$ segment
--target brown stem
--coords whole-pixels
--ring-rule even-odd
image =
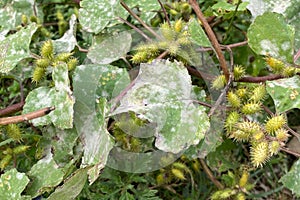
[[[37,118],[41,117],[48,114],[56,108],[54,107],[47,107],[33,112],[22,115],[10,117],[0,118],[0,125],[4,125],[17,123],[26,121]]]
[[[23,106],[24,106],[24,102],[20,102],[16,104],[14,104],[12,105],[0,110],[0,116],[2,116],[17,112],[21,110],[22,110]]]
[[[169,19],[165,8],[160,0],[158,0],[159,3],[162,9],[165,16],[167,22],[170,27],[170,24],[171,26],[170,21]]]
[[[217,188],[218,186],[218,189],[223,189],[224,187],[214,176],[211,171],[206,164],[204,159],[199,159],[204,171],[207,175],[210,180],[216,185]]]
[[[166,56],[168,55],[166,54],[170,53],[168,51],[164,51],[164,52],[160,54],[157,58],[158,59],[162,59]]]
[[[143,32],[138,28],[126,20],[120,17],[118,17],[119,20],[123,22],[129,26],[144,37],[147,41],[152,41],[151,38],[150,38]]]
[[[241,42],[235,43],[227,45],[222,45],[220,46],[222,50],[229,48],[233,48],[247,45],[248,43],[248,41],[243,41]],[[206,48],[199,48],[195,50],[201,52],[211,51],[215,49],[208,47]]]
[[[244,77],[238,80],[238,82],[245,82],[256,83],[265,82],[267,81],[281,79],[286,77],[281,76],[283,75],[272,74],[270,75],[258,77],[254,77],[248,76],[250,77]]]
[[[283,147],[282,147],[279,149],[285,152],[293,155],[297,157],[300,157],[300,154],[298,153]]]
[[[79,51],[84,53],[88,53],[89,50],[87,49],[85,49],[81,47],[77,44],[76,45]]]
[[[198,18],[202,23],[205,30],[210,40],[212,45],[214,48],[217,55],[218,59],[220,63],[220,66],[227,80],[229,79],[229,73],[224,55],[222,53],[221,47],[215,35],[207,21],[202,12],[196,0],[189,0],[189,2],[196,14]]]
[[[156,37],[159,38],[161,37],[152,29],[139,17],[122,1],[119,3],[135,18],[139,23],[140,21],[140,24],[152,34]]]

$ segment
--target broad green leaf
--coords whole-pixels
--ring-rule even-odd
[[[298,20],[298,15],[300,11],[299,2],[299,0],[280,1],[276,0],[247,0],[249,3],[247,7],[250,11],[253,17],[258,17],[256,16],[261,15],[265,12],[274,12],[279,13],[284,15],[290,25],[293,25],[295,29],[295,49],[300,49],[300,20]]]
[[[281,178],[279,181],[283,183],[283,185],[289,189],[295,194],[299,197],[300,197],[300,160],[297,160],[293,165],[290,171],[282,177]]]
[[[47,191],[51,191],[54,187],[61,183],[65,174],[62,169],[60,169],[53,159],[52,155],[49,151],[49,153],[47,156],[40,160],[34,165],[33,165],[31,169],[28,173],[28,175],[32,181],[30,186],[27,190],[27,194],[29,194],[33,197],[35,197]]]
[[[204,132],[209,128],[209,121],[203,107],[195,106],[191,97],[192,95],[192,89],[191,80],[185,67],[178,63],[172,63],[169,61],[161,61],[157,60],[150,64],[142,64],[140,67],[140,71],[134,83],[120,101],[120,106],[111,114],[114,115],[131,111],[135,112],[140,118],[149,120],[152,123],[156,123],[158,132],[155,143],[156,147],[163,151],[167,152],[178,153],[191,145],[196,145],[204,136]]]
[[[61,38],[53,41],[53,43],[55,47],[55,52],[58,53],[66,52],[70,52],[74,49],[77,42],[75,35],[76,35],[76,17],[73,13],[69,22],[69,30],[67,30]]]
[[[100,74],[98,86],[96,92],[97,97],[107,98],[105,99],[109,100],[115,97],[120,94],[123,89],[124,89],[126,85],[129,85],[130,81],[129,75],[125,68],[120,68],[110,65],[99,65],[98,68],[99,71],[102,71],[101,76]]]
[[[74,99],[71,94],[70,85],[68,75],[68,70],[66,64],[63,63],[53,68],[52,77],[55,84],[55,88],[40,87],[31,91],[26,98],[26,102],[23,109],[23,113],[27,113],[35,111],[46,107],[50,107],[54,106],[55,110],[50,113],[50,114],[43,117],[37,118],[32,120],[32,122],[35,126],[46,125],[52,123],[57,127],[62,129],[71,128],[73,127],[73,111]]]
[[[126,32],[122,32],[120,33],[115,35],[107,38],[99,44],[100,43],[96,43],[91,46],[87,55],[89,59],[91,59],[92,62],[96,64],[108,64],[116,60],[120,59],[120,57],[124,56],[130,49],[132,40],[131,35],[130,33]]]
[[[276,110],[276,112],[281,113],[289,110],[295,108],[299,108],[300,110],[300,95],[299,97],[300,91],[300,79],[298,76],[294,76],[294,77],[283,79],[276,80],[272,81],[267,81],[266,84],[267,88],[266,86],[267,91],[272,98],[274,102]]]
[[[90,183],[93,183],[98,177],[101,169],[105,166],[107,159],[109,153],[113,146],[113,141],[106,128],[107,126],[106,122],[104,117],[107,111],[107,104],[106,100],[102,99],[99,103],[98,107],[100,107],[99,111],[101,112],[102,120],[97,119],[98,114],[95,109],[96,98],[96,91],[98,86],[99,80],[103,72],[109,72],[109,66],[106,70],[105,66],[97,65],[81,65],[76,68],[75,74],[73,78],[74,94],[76,101],[74,109],[75,109],[75,115],[74,120],[76,128],[82,140],[84,152],[81,167],[94,166],[88,171]],[[103,71],[104,69],[107,71]]]
[[[12,169],[8,171],[1,175],[0,182],[0,199],[6,200],[10,199],[19,200],[25,199],[24,198],[21,194],[29,182],[29,178],[23,173],[18,172],[16,169]]]
[[[18,63],[20,61],[23,59],[30,57],[29,44],[30,44],[32,35],[34,34],[38,27],[34,24],[30,24],[27,28],[22,28],[21,30],[14,34],[9,36],[5,39],[1,41],[0,42],[1,53],[0,54],[0,73],[6,73],[12,70]]]
[[[114,20],[115,16],[114,15],[114,8],[118,3],[119,5],[119,1],[101,0],[84,0],[80,2],[81,9],[80,7],[79,14],[79,20],[84,30],[95,33],[96,34],[103,30],[109,23],[110,21]]]
[[[267,12],[262,15],[257,17],[254,21],[250,26],[248,30],[248,41],[249,45],[255,53],[263,55],[269,55],[278,59],[288,62],[293,63],[294,41],[294,29],[288,24],[283,15],[275,13]]]
[[[87,168],[83,168],[85,169],[80,169],[75,172],[67,179],[65,181],[63,185],[57,188],[56,189],[47,199],[50,200],[55,200],[62,199],[66,200],[70,199],[75,199],[81,191],[83,188],[86,182],[87,178]]]
[[[196,44],[200,46],[209,47],[211,46],[211,44],[209,40],[204,31],[196,19],[191,19],[188,25],[188,29],[190,34],[191,40]]]

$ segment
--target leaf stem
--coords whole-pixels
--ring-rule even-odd
[[[122,1],[120,3],[134,18],[146,29],[152,34],[156,37],[158,38],[162,38],[152,29],[139,17]]]
[[[171,26],[170,21],[165,8],[162,3],[161,0],[158,0],[159,3],[162,9],[165,16],[167,22],[170,27],[170,24]]]
[[[224,55],[222,54],[221,47],[214,33],[204,16],[196,0],[189,0],[189,2],[196,14],[199,20],[201,21],[204,28],[206,32],[217,55],[218,59],[220,63],[220,66],[227,80],[229,79],[229,73]]]

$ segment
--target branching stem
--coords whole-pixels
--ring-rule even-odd
[[[196,0],[190,0],[189,2],[196,14],[199,20],[201,21],[204,28],[206,32],[217,55],[218,59],[220,63],[220,66],[227,80],[229,79],[229,72],[228,70],[226,61],[221,49],[221,47],[213,31],[208,23],[201,10]]]

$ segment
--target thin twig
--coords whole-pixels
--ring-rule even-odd
[[[210,180],[219,188],[217,189],[223,189],[224,187],[214,176],[211,171],[206,164],[204,159],[199,159],[204,171],[207,175]]]
[[[144,37],[147,41],[152,41],[152,39],[150,38],[143,32],[138,28],[126,20],[120,17],[118,17],[119,20],[123,22],[129,26]]]
[[[165,51],[158,56],[157,59],[162,59],[166,56],[167,56],[169,52],[167,50]]]
[[[233,48],[247,45],[248,43],[248,41],[244,41],[240,42],[227,45],[220,45],[220,48],[224,50],[225,49],[229,48]],[[201,52],[211,51],[214,50],[213,48],[209,47],[205,48],[197,48],[196,51]]]
[[[87,49],[85,49],[81,47],[77,44],[76,45],[79,51],[84,53],[88,53],[89,50]]]
[[[33,112],[22,115],[10,117],[0,118],[0,125],[4,125],[17,123],[26,121],[37,118],[41,117],[48,114],[56,108],[54,107],[47,107]]]
[[[162,9],[165,16],[167,22],[170,27],[170,24],[171,26],[170,21],[169,19],[165,8],[160,0],[158,0],[159,3]]]
[[[134,18],[146,29],[157,38],[162,38],[152,29],[139,17],[122,1],[120,3]]]
[[[201,21],[204,28],[211,42],[211,43],[214,48],[217,55],[218,59],[220,63],[220,66],[227,80],[229,80],[229,72],[228,70],[226,61],[221,49],[220,45],[215,35],[207,21],[202,12],[196,0],[190,0],[189,2],[196,14],[199,20]]]
[[[293,155],[297,157],[300,157],[300,154],[296,152],[283,147],[282,147],[279,149],[285,152]]]
[[[126,94],[134,85],[136,81],[136,79],[134,79],[119,95],[110,101],[114,103],[113,104],[110,110],[110,114],[111,113],[116,109],[118,103]]]
[[[245,82],[254,83],[258,83],[274,80],[275,80],[284,78],[286,78],[281,75],[275,74],[270,74],[272,75],[268,75],[259,77],[254,77],[250,76],[241,78],[242,79],[237,80],[237,82]]]
[[[18,103],[17,103],[7,107],[3,109],[0,109],[0,116],[4,116],[12,113],[18,112],[18,111],[22,110],[23,106],[24,106],[24,102],[23,101]]]

